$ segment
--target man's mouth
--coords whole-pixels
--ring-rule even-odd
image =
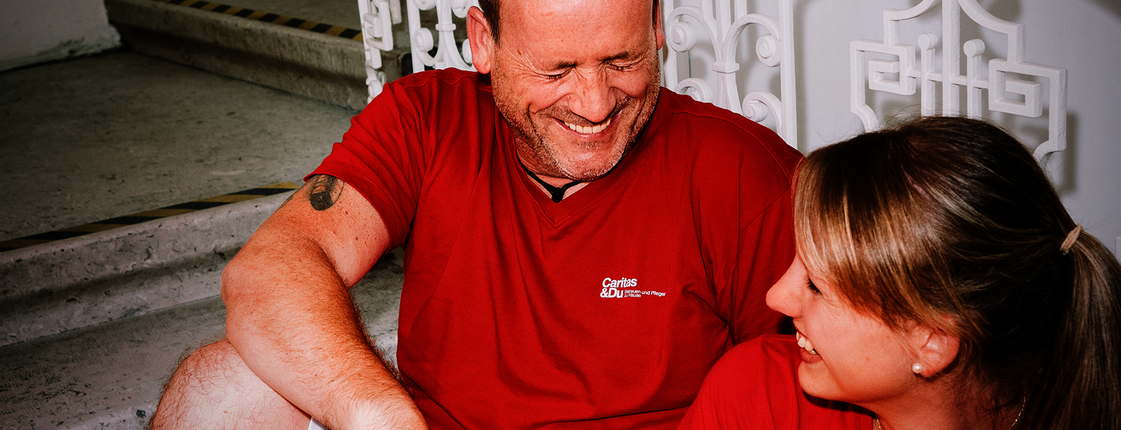
[[[811,354],[816,355],[818,354],[816,350],[808,339],[799,332],[796,332],[796,336],[797,342],[799,346],[807,351]]]
[[[584,126],[578,125],[568,122],[564,122],[565,126],[574,131],[581,134],[593,134],[598,133],[604,130],[612,123],[613,117],[610,117],[598,125]]]

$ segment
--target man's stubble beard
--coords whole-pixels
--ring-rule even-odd
[[[530,151],[533,157],[531,170],[540,170],[537,174],[576,181],[587,182],[600,178],[610,172],[634,146],[641,132],[652,116],[658,101],[660,90],[660,68],[655,56],[651,67],[646,93],[634,122],[624,136],[624,145],[613,145],[613,151],[609,156],[609,162],[601,167],[577,173],[563,164],[556,153],[546,143],[545,133],[539,131],[532,119],[534,115],[527,109],[519,112],[516,98],[509,92],[500,90],[504,85],[494,85],[492,89],[497,107],[513,131],[516,148]],[[617,101],[612,111],[612,116],[640,100],[629,96]],[[565,109],[558,112],[550,112],[555,108],[549,107],[538,113],[551,118],[578,117]],[[492,80],[501,82],[503,78],[498,66],[492,70]]]

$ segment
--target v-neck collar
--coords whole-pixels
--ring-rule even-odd
[[[664,97],[659,96],[658,105],[644,129],[639,133],[636,143],[609,174],[589,183],[585,186],[559,202],[553,202],[549,196],[539,188],[532,178],[523,170],[517,157],[513,131],[499,113],[498,120],[502,125],[503,132],[496,135],[505,141],[499,143],[506,149],[504,160],[507,170],[519,178],[522,186],[514,192],[519,193],[527,193],[540,214],[555,227],[561,226],[574,216],[589,210],[599,201],[632,181],[638,174],[637,160],[641,159],[648,152],[649,140],[645,136],[657,127]]]

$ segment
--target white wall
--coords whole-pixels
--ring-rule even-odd
[[[1121,257],[1121,90],[1121,2],[1114,0],[981,0],[981,5],[998,18],[1026,25],[1026,61],[1068,69],[1068,147],[1065,152],[1050,158],[1047,167],[1074,219]],[[799,22],[795,37],[802,40],[798,49],[800,150],[807,151],[864,131],[860,121],[849,109],[849,41],[855,39],[882,41],[882,10],[908,8],[919,0],[805,0],[797,3],[796,15]],[[904,43],[915,44],[903,30]],[[922,30],[942,33],[936,25],[933,30]],[[985,41],[991,48],[995,48],[990,40]]]
[[[0,71],[31,64],[98,52],[120,46],[119,35],[108,23],[105,6],[102,0],[0,0]]]

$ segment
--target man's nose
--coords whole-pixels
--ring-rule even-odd
[[[579,74],[574,81],[571,95],[570,110],[575,114],[589,121],[593,124],[598,124],[608,119],[615,107],[615,102],[611,94],[611,90],[605,73],[600,71]]]

